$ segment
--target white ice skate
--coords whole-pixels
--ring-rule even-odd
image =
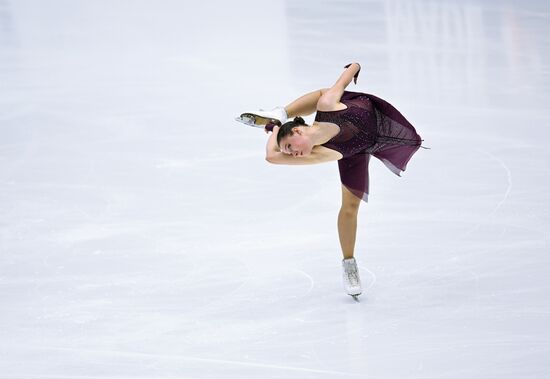
[[[288,117],[284,108],[285,107],[277,107],[269,111],[267,111],[260,109],[259,111],[249,112],[242,113],[240,116],[234,119],[247,125],[260,128],[264,128],[268,123],[274,124],[280,126],[286,122]]]
[[[343,259],[342,263],[343,265],[343,280],[345,289],[347,293],[351,296],[356,297],[362,293],[361,284],[358,270],[356,262],[354,258],[349,258],[347,259]]]

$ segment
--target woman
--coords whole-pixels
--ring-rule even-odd
[[[266,132],[273,131],[266,145],[266,161],[275,164],[313,164],[331,161],[338,161],[342,188],[342,203],[338,218],[338,232],[343,255],[343,271],[344,285],[348,294],[354,296],[361,294],[361,285],[354,254],[358,211],[361,200],[367,201],[368,191],[368,164],[371,155],[377,157],[393,172],[398,175],[405,170],[408,162],[421,145],[422,140],[413,127],[401,114],[398,110],[384,100],[369,94],[344,91],[353,79],[355,84],[361,67],[358,63],[346,65],[346,69],[332,87],[308,93],[283,108],[279,107],[269,111],[244,113],[236,120],[255,126],[265,127]],[[315,120],[311,126],[307,125],[301,117],[317,111]],[[295,117],[293,121],[286,120]]]

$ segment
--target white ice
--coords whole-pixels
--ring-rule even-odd
[[[0,378],[497,378],[550,378],[550,194],[549,165],[550,115],[550,7],[546,1],[375,0],[369,1],[174,1],[64,1],[0,0]],[[348,62],[359,61],[363,67],[356,90],[378,95],[396,106],[415,126],[431,150],[419,150],[400,179],[372,158],[370,202],[360,208],[356,252],[365,291],[357,303],[343,291],[336,219],[342,198],[336,162],[310,166],[277,166],[264,161],[266,134],[232,121],[241,111],[285,105],[303,93],[332,85]]]

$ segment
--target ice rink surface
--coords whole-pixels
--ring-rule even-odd
[[[0,0],[0,378],[458,378],[550,378],[550,195],[549,164],[550,116],[550,5],[545,1],[426,1],[416,0],[328,1],[56,1]],[[357,60],[363,65],[358,84],[348,89],[375,94],[395,105],[413,124],[431,150],[419,150],[400,179],[372,158],[370,203],[361,204],[356,249],[364,291],[358,303],[344,293],[341,277],[341,254],[336,226],[341,192],[336,162],[310,166],[272,166],[264,160],[266,134],[232,120],[243,111],[284,105],[306,92],[332,85],[346,64]]]

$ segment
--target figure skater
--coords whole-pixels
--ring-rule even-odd
[[[397,175],[404,171],[409,160],[421,145],[422,141],[415,129],[396,108],[387,102],[370,94],[346,91],[346,87],[353,81],[356,85],[361,66],[357,63],[345,65],[345,70],[333,86],[309,93],[297,99],[284,107],[277,107],[272,110],[243,113],[236,120],[253,126],[265,128],[266,133],[271,132],[266,145],[266,160],[273,164],[300,165],[314,164],[331,161],[338,161],[342,193],[342,202],[338,217],[338,233],[343,256],[343,272],[344,288],[348,294],[355,297],[361,294],[361,284],[354,253],[356,237],[358,209],[361,201],[367,201],[369,185],[368,164],[371,155],[381,160],[391,171]],[[301,116],[309,115],[317,111],[313,125],[307,125]]]

